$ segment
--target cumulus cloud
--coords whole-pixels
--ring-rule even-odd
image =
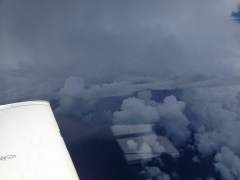
[[[145,176],[147,180],[171,180],[170,176],[167,174],[161,171],[158,167],[152,166],[149,166],[145,167],[143,171],[142,170],[141,175],[144,175]]]
[[[75,77],[70,77],[65,80],[64,85],[56,94],[58,95],[53,96],[60,102],[56,110],[57,113],[64,114],[67,112],[69,113],[76,110],[74,107],[78,107],[79,112],[84,112],[92,110],[96,107],[96,103],[106,98],[117,97],[122,97],[129,96],[133,94],[137,91],[147,89],[150,87],[155,88],[162,86],[155,82],[143,82],[139,84],[129,81],[122,81],[118,82],[118,81],[110,83],[94,84],[89,84],[85,82],[83,78],[77,76]],[[141,108],[141,104],[138,99],[133,98],[130,106],[139,105],[137,108]],[[141,91],[141,96],[144,98],[150,98],[146,96],[151,96],[151,93],[147,91]],[[164,84],[162,88],[167,88]],[[149,93],[145,96],[144,93]],[[143,105],[142,104],[142,108],[145,108]],[[127,106],[126,104],[122,106]],[[143,102],[143,100],[139,100],[141,101]],[[150,114],[153,112],[149,112]]]
[[[164,99],[163,103],[160,103],[157,108],[159,113],[160,119],[159,123],[164,127],[165,127],[167,134],[168,135],[176,142],[183,142],[189,137],[190,133],[188,127],[190,123],[184,113],[185,105],[185,103],[181,101],[178,101],[175,96],[169,96]]]
[[[139,93],[140,98],[132,97],[128,98],[124,100],[121,106],[121,110],[114,112],[113,117],[114,122],[122,124],[145,123],[158,123],[166,130],[166,134],[175,142],[178,143],[183,142],[189,137],[190,133],[189,128],[188,130],[189,121],[185,115],[184,112],[185,107],[185,103],[177,100],[175,96],[168,96],[164,99],[162,103],[154,102],[156,101],[151,100],[151,96],[150,92],[146,92],[142,93]]]
[[[239,111],[240,105],[239,101],[240,87],[238,86],[232,86],[219,88],[214,87],[210,88],[201,88],[189,90],[184,90],[183,100],[187,105],[188,116],[190,120],[191,128],[193,131],[195,141],[198,151],[204,156],[212,155],[216,154],[214,159],[215,161],[214,165],[217,172],[221,175],[222,179],[231,180],[235,180],[239,179],[240,159],[239,160],[240,152],[240,146],[239,139],[240,135],[239,131],[240,125],[240,116]]]
[[[167,152],[167,151],[163,145],[159,142],[157,135],[152,132],[152,135],[144,136],[137,140],[131,139],[127,140],[126,144],[127,144],[128,149],[131,150],[137,154],[142,155],[143,157],[152,153],[157,153],[161,154],[162,153]]]
[[[155,122],[157,121],[159,117],[158,113],[156,109],[150,105],[147,105],[144,100],[132,97],[125,100],[123,102],[121,106],[121,111],[118,111],[114,113],[114,121],[117,123],[144,123],[148,122],[150,123]]]
[[[221,175],[223,179],[224,180],[238,180],[240,176],[240,158],[232,152],[229,148],[225,147],[223,147],[219,153],[215,156],[215,165],[216,169]]]
[[[127,142],[126,142],[129,149],[134,151],[135,152],[136,152],[138,147],[138,143],[134,140],[127,140]]]
[[[209,154],[220,150],[222,146],[226,146],[230,148],[233,152],[239,154],[240,150],[239,137],[240,137],[239,130],[240,126],[239,105],[239,87],[226,87],[224,88],[209,88],[197,89],[190,91],[185,91],[185,95],[186,100],[189,105],[188,108],[191,112],[195,118],[191,119],[191,125],[195,132],[195,138],[199,151],[205,154]]]

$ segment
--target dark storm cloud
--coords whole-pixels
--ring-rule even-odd
[[[160,1],[111,1],[107,0],[103,1],[83,0],[58,1],[2,0],[1,4],[0,23],[0,40],[1,54],[0,58],[1,80],[1,92],[7,96],[21,97],[32,94],[36,97],[51,97],[64,83],[70,77],[82,77],[87,84],[108,83],[115,81],[127,81],[134,79],[141,80],[146,78],[164,80],[178,76],[191,76],[197,74],[212,76],[237,75],[239,64],[237,60],[239,56],[237,51],[238,46],[236,24],[232,24],[229,16],[237,3],[233,1],[227,3],[223,1],[217,2],[213,0],[209,1],[168,1],[164,0]]]

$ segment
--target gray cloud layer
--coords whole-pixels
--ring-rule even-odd
[[[204,0],[200,2],[187,0],[179,1],[168,1],[164,0],[154,1],[137,1],[133,0],[127,1],[112,1],[108,0],[102,1],[82,0],[58,1],[2,0],[0,12],[0,78],[2,99],[6,101],[12,100],[9,96],[18,98],[31,95],[35,97],[52,97],[59,88],[63,87],[64,81],[70,77],[82,77],[87,84],[102,83],[109,83],[116,81],[142,80],[147,78],[159,81],[181,76],[187,77],[195,75],[210,76],[238,75],[239,65],[238,59],[239,37],[239,27],[231,21],[230,14],[235,8],[236,4],[235,0],[227,1]]]

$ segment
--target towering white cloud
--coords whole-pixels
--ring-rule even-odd
[[[224,180],[238,180],[240,176],[240,158],[233,153],[229,148],[225,147],[223,147],[219,153],[215,156],[215,166],[216,170],[220,173],[223,179]]]
[[[192,91],[185,91],[185,97],[190,109],[193,114],[195,118],[191,119],[191,124],[195,132],[195,137],[199,150],[204,154],[208,154],[220,150],[222,146],[226,146],[230,148],[236,154],[240,155],[240,146],[239,139],[240,135],[239,130],[240,126],[239,105],[239,87],[233,86],[235,87],[217,88],[205,88],[199,89]]]
[[[189,128],[188,130],[189,121],[185,115],[184,116],[185,103],[177,100],[175,96],[170,96],[166,97],[162,103],[158,103],[152,100],[149,92],[145,92],[143,93],[138,93],[141,99],[133,97],[128,98],[124,100],[121,106],[121,110],[114,112],[113,117],[114,122],[122,124],[127,123],[127,124],[138,123],[158,123],[165,129],[168,136],[176,143],[180,143],[185,141],[189,137],[190,133]]]
[[[239,98],[240,90],[239,86],[231,86],[233,87],[211,88],[202,88],[191,90],[185,90],[183,98],[187,105],[188,110],[190,111],[191,121],[191,126],[194,132],[195,139],[197,147],[200,153],[204,156],[216,153],[214,160],[215,160],[215,169],[221,176],[223,180],[238,180],[240,176],[240,141],[239,143],[240,133],[239,129],[240,127],[240,116],[239,112],[240,104]]]
[[[129,98],[125,100],[124,100],[121,106],[121,111],[118,111],[114,113],[114,121],[117,123],[144,123],[148,122],[150,123],[155,122],[157,121],[159,117],[158,112],[156,108],[150,105],[147,105],[144,100],[143,100],[136,98]]]

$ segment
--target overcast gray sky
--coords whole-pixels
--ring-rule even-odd
[[[40,1],[34,0],[0,0],[0,79],[1,85],[0,89],[6,96],[10,95],[19,97],[26,94],[49,95],[54,91],[64,86],[65,80],[72,77],[80,77],[88,84],[111,83],[115,81],[144,80],[149,79],[158,81],[180,77],[188,78],[197,75],[211,77],[218,76],[238,76],[239,64],[240,26],[233,22],[230,15],[237,8],[237,0],[224,1],[206,0],[199,1],[195,0],[170,1],[166,0],[152,0],[148,1],[140,0],[130,0],[126,1],[106,0],[101,1],[87,0],[52,1],[44,0]]]

